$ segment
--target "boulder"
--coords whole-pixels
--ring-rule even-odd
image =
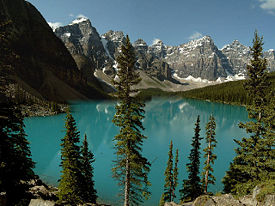
[[[211,205],[212,203],[212,201],[214,205],[214,202],[213,201],[210,196],[206,195],[201,195],[203,196],[198,196],[200,197],[196,198],[193,204],[193,206],[204,206],[208,201],[208,205],[209,204]]]
[[[164,206],[181,206],[179,205],[174,202],[165,202]]]
[[[46,200],[40,199],[31,199],[30,204],[29,202],[29,206],[56,206],[56,203],[53,201]]]
[[[7,202],[7,197],[6,192],[1,192],[0,195],[0,205],[2,206],[6,206]]]
[[[215,203],[213,206],[215,205],[216,206],[246,206],[240,202],[241,201],[235,199],[231,194],[223,194],[225,195],[217,196],[213,196],[212,198]]]

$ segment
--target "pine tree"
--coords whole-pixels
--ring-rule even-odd
[[[118,67],[118,71],[117,75],[118,79],[114,79],[114,84],[117,90],[117,96],[120,101],[116,106],[116,113],[113,119],[114,124],[120,128],[119,134],[114,137],[117,158],[113,169],[112,169],[114,178],[119,181],[119,185],[123,187],[124,195],[124,206],[134,205],[138,205],[150,196],[150,192],[148,191],[148,187],[150,184],[148,180],[148,174],[150,170],[150,164],[146,158],[141,155],[143,141],[147,138],[140,131],[145,129],[142,124],[142,120],[144,117],[144,104],[140,102],[137,98],[133,96],[138,90],[132,88],[141,80],[138,73],[136,73],[135,68],[136,59],[134,49],[130,42],[129,38],[127,35],[125,44],[121,48],[121,54],[117,57]]]
[[[188,173],[188,179],[183,181],[183,187],[180,191],[181,195],[181,201],[192,201],[202,194],[202,189],[200,177],[200,148],[201,143],[199,141],[203,139],[200,136],[200,116],[198,116],[196,121],[194,130],[195,134],[192,140],[192,148],[190,154],[188,158],[190,162],[186,165],[186,166]]]
[[[164,200],[167,202],[171,202],[173,197],[173,187],[174,183],[173,170],[173,142],[171,141],[169,149],[168,156],[167,166],[164,174],[165,176],[164,194]]]
[[[83,193],[82,186],[84,180],[81,169],[82,169],[82,165],[80,161],[80,147],[78,146],[79,142],[79,131],[77,131],[76,123],[72,115],[68,111],[66,118],[65,129],[66,127],[66,134],[64,138],[62,138],[61,149],[61,165],[62,169],[61,173],[61,178],[59,184],[59,188],[58,197],[60,203],[64,202],[71,205],[77,205],[84,202],[82,191]]]
[[[12,82],[9,78],[9,74],[11,74],[11,70],[16,66],[17,58],[11,50],[9,43],[10,39],[8,37],[10,33],[12,22],[10,21],[4,21],[5,17],[0,14],[0,135],[1,139],[0,144],[0,192],[6,192],[8,200],[8,205],[20,204],[20,200],[27,197],[27,192],[29,188],[27,181],[31,180],[34,176],[33,167],[34,169],[34,163],[31,158],[31,154],[28,141],[26,139],[26,135],[24,129],[23,117],[18,105],[15,104],[15,101],[6,95],[6,86]]]
[[[262,58],[263,54],[263,38],[258,36],[257,32],[255,32],[253,42],[253,47],[250,48],[252,56],[250,63],[247,67],[249,80],[243,85],[248,94],[252,99],[251,103],[246,107],[247,109],[249,118],[253,119],[255,121],[250,121],[246,123],[240,123],[240,128],[244,128],[251,136],[247,138],[243,138],[241,141],[235,140],[239,147],[235,150],[236,156],[231,164],[229,169],[223,181],[225,187],[224,190],[234,194],[243,195],[247,194],[258,184],[262,181],[265,181],[274,177],[275,173],[275,153],[274,149],[275,135],[274,130],[275,126],[274,115],[275,117],[274,96],[274,88],[269,89],[270,83],[267,78],[267,64],[266,59]],[[243,178],[233,178],[237,175]]]
[[[209,121],[206,126],[206,140],[207,146],[203,151],[205,152],[204,157],[205,159],[206,157],[205,163],[204,161],[205,166],[203,169],[202,177],[203,176],[202,182],[204,190],[204,193],[207,194],[208,185],[211,184],[215,184],[215,178],[212,173],[213,173],[213,169],[211,165],[212,164],[213,165],[214,164],[214,160],[217,158],[213,151],[216,146],[217,140],[216,142],[215,133],[216,125],[214,117],[211,115],[209,119]]]
[[[165,205],[164,194],[162,194],[162,195],[159,202],[159,206],[164,206]]]
[[[85,135],[82,147],[81,148],[81,156],[82,172],[84,179],[82,187],[83,194],[82,194],[84,202],[95,203],[96,203],[97,196],[96,194],[97,192],[94,187],[93,172],[93,171],[92,163],[95,161],[93,153],[88,150],[88,145],[86,133]]]
[[[176,193],[175,195],[176,188],[178,185],[178,149],[176,149],[175,163],[173,171],[173,185],[172,196],[172,200],[173,202],[176,197]]]

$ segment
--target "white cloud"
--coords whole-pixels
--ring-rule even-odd
[[[261,7],[264,11],[265,10],[270,14],[275,15],[275,0],[259,0],[260,4],[260,9]]]
[[[70,17],[74,17],[74,14],[70,13],[69,15]]]
[[[49,26],[53,29],[54,32],[56,28],[63,26],[64,25],[60,22],[48,22]]]
[[[190,40],[192,40],[200,38],[203,36],[202,34],[198,32],[195,32],[187,38]]]
[[[84,18],[88,19],[89,18],[82,14],[79,14],[78,16],[77,14],[77,18]]]

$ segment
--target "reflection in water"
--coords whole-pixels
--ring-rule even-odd
[[[221,180],[225,173],[234,155],[234,147],[233,138],[239,139],[245,135],[244,131],[240,130],[238,126],[239,121],[247,121],[247,113],[244,107],[234,106],[187,99],[170,99],[166,100],[160,99],[156,99],[146,104],[146,112],[144,122],[145,129],[144,133],[148,138],[144,143],[143,151],[145,155],[152,163],[152,167],[149,177],[152,184],[152,198],[143,205],[157,205],[161,194],[163,192],[164,176],[163,175],[166,165],[169,143],[173,139],[174,147],[179,149],[179,190],[182,184],[182,179],[187,177],[185,165],[191,148],[191,139],[194,133],[193,128],[198,114],[201,118],[201,136],[204,136],[205,130],[205,126],[209,118],[210,114],[214,115],[217,124],[216,135],[218,142],[214,152],[218,155],[214,167],[214,174],[217,180],[215,185],[210,187],[213,193],[222,190],[222,185]],[[112,203],[117,201],[119,189],[116,182],[112,178],[111,168],[113,164],[114,156],[113,143],[112,139],[118,133],[118,129],[113,125],[112,120],[115,113],[115,102],[77,102],[72,105],[73,116],[76,120],[81,136],[81,141],[87,133],[90,148],[95,156],[94,170],[96,188],[101,199]],[[36,172],[47,182],[56,185],[60,174],[60,139],[65,135],[64,126],[65,114],[49,117],[26,118],[26,132],[30,141],[33,158],[36,163]],[[204,139],[201,147],[205,147]]]

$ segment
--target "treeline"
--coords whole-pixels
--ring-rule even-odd
[[[241,81],[236,81],[228,82],[216,85],[213,85],[202,88],[195,89],[183,92],[178,92],[177,95],[178,95],[185,98],[191,98],[203,100],[207,100],[215,102],[234,104],[241,105],[249,105],[251,104],[253,100],[252,96],[247,93],[243,86],[247,81],[248,80],[239,80]],[[275,87],[275,72],[271,72],[268,76],[267,80],[271,82],[271,84],[269,87],[269,91],[273,88]]]

